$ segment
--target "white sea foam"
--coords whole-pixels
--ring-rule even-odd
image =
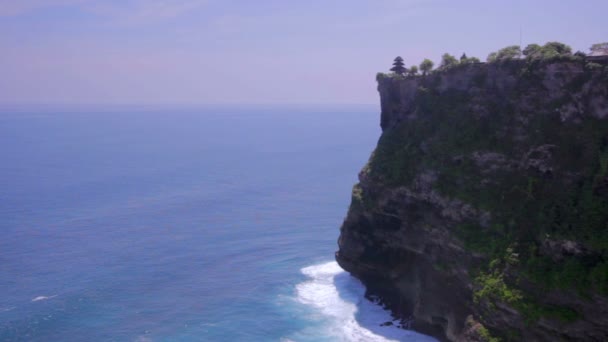
[[[57,295],[52,295],[54,296],[39,296],[35,298],[34,298],[30,301],[35,302],[51,299],[55,297],[57,297]]]
[[[331,340],[342,341],[412,341],[429,342],[437,340],[427,336],[393,326],[380,326],[386,322],[399,323],[394,321],[389,312],[378,305],[373,303],[364,297],[365,289],[361,282],[351,276],[340,268],[336,261],[303,268],[302,273],[309,277],[309,280],[297,285],[296,292],[298,301],[311,307],[320,315],[320,319],[323,323],[322,332],[317,329],[303,335],[317,334]],[[304,336],[310,338],[314,336]]]

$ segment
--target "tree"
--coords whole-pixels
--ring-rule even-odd
[[[490,53],[487,57],[486,61],[489,63],[495,62],[497,59],[497,52],[494,52]]]
[[[421,72],[422,71],[423,76],[427,75],[433,68],[434,64],[431,60],[427,59],[424,59],[422,63],[421,61],[420,68]]]
[[[404,66],[403,59],[399,56],[394,59],[393,67],[390,70],[399,75],[404,75],[407,70]]]
[[[530,44],[525,47],[522,54],[528,58],[532,58],[532,59],[541,57],[541,51],[542,47],[540,45],[536,44]]]
[[[458,61],[454,56],[447,53],[444,53],[442,56],[442,60],[439,68],[444,70],[449,68],[458,64]]]
[[[605,43],[601,43],[593,44],[590,49],[592,53],[603,54],[604,54],[608,55],[608,42],[603,42]]]
[[[543,55],[548,54],[554,54],[559,56],[568,55],[572,55],[572,48],[569,46],[560,42],[549,42],[542,46],[543,54]]]
[[[411,76],[416,76],[418,73],[418,67],[414,65],[415,66],[411,66],[409,69],[408,75]]]
[[[549,59],[564,56],[572,56],[572,51],[571,47],[565,44],[558,42],[548,42],[542,46],[535,44],[530,44],[523,50],[523,54],[529,59]]]
[[[466,54],[467,53],[463,53],[461,57],[460,58],[460,63],[466,63],[468,62],[468,58]]]
[[[512,45],[501,49],[488,55],[487,60],[489,63],[509,60],[519,58],[522,54],[520,47],[516,45]]]
[[[520,47],[516,45],[512,45],[501,49],[497,52],[496,59],[500,61],[508,60],[513,59],[519,58],[521,55],[521,51]]]

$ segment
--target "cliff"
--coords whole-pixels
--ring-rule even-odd
[[[425,76],[404,77],[379,74],[377,79],[381,102],[381,125],[383,133],[368,163],[359,174],[359,183],[354,186],[350,208],[342,226],[336,258],[341,266],[366,284],[369,295],[377,296],[400,318],[413,317],[413,329],[450,341],[608,341],[608,69],[580,58],[569,58],[556,61],[506,61],[499,63],[461,65]]]

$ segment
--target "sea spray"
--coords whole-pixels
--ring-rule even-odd
[[[345,341],[435,341],[435,339],[409,330],[405,330],[397,327],[398,322],[393,318],[387,310],[365,298],[365,289],[361,282],[344,271],[334,261],[306,267],[300,271],[310,279],[296,286],[296,297],[299,302],[313,308],[323,323],[321,328],[313,331],[302,332],[299,337],[303,339],[312,338]],[[385,322],[393,323],[387,326]]]

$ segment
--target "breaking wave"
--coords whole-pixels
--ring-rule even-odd
[[[311,329],[307,331],[303,331],[294,339],[301,340],[362,341],[374,341],[378,342],[391,341],[406,341],[427,342],[436,341],[434,338],[397,327],[398,323],[387,310],[365,298],[365,288],[361,282],[347,273],[334,261],[304,268],[300,271],[310,279],[296,286],[296,297],[297,301],[312,308],[317,320],[321,323],[321,328]]]

